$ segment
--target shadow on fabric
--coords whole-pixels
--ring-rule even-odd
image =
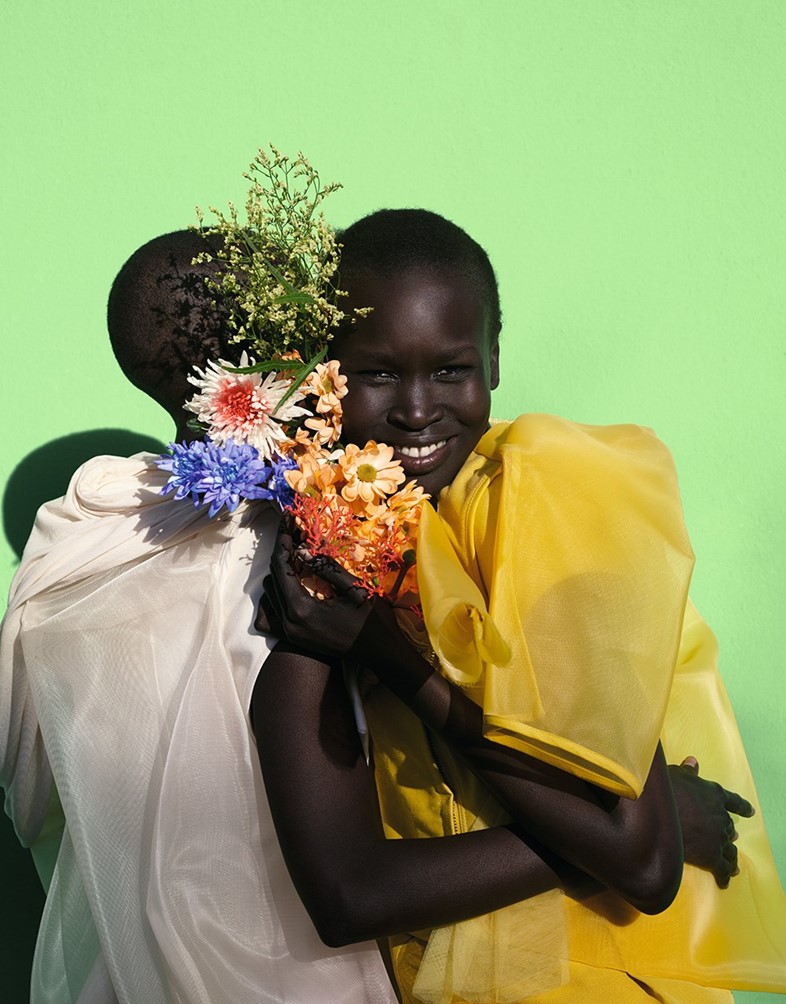
[[[126,430],[109,428],[85,431],[50,441],[26,456],[16,467],[8,481],[3,498],[3,526],[6,537],[17,558],[21,556],[39,507],[45,502],[63,495],[75,470],[88,459],[100,455],[129,456],[142,451],[161,453],[165,445],[152,437]],[[29,852],[18,843],[11,821],[0,812],[0,860],[3,872],[0,919],[0,997],[10,1002],[29,1001],[30,974],[37,930],[44,902],[44,894]]]

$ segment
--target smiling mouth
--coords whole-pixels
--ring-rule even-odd
[[[396,448],[396,452],[402,456],[411,459],[422,459],[430,456],[447,444],[447,440],[441,440],[434,443],[418,447],[400,446]]]

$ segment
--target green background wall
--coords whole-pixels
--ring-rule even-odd
[[[6,536],[0,543],[0,586],[5,589],[17,561],[11,545],[24,533],[32,502],[61,492],[69,467],[108,443],[135,450],[137,439],[94,430],[120,430],[167,440],[168,419],[122,380],[105,338],[104,307],[110,281],[128,254],[151,236],[192,223],[195,207],[243,196],[240,174],[258,146],[270,140],[287,152],[302,148],[325,176],[347,186],[328,204],[332,223],[343,224],[379,206],[425,205],[457,220],[487,247],[498,269],[505,313],[503,379],[494,407],[498,417],[540,409],[588,422],[634,421],[654,427],[674,450],[698,562],[692,595],[720,636],[724,671],[758,782],[782,875],[786,873],[783,656],[786,567],[784,408],[786,288],[786,216],[783,173],[786,159],[786,4],[781,0],[462,0],[368,2],[127,0],[123,3],[2,0],[0,7],[0,100],[2,107],[0,322],[4,336],[0,477],[11,480],[4,507]],[[20,859],[6,840],[0,912],[1,977],[21,1002],[29,933],[19,916],[39,908]]]

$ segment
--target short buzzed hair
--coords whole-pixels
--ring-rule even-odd
[[[343,246],[340,254],[339,283],[341,288],[349,289],[354,277],[371,275],[389,277],[414,267],[457,270],[474,284],[488,306],[490,334],[496,339],[501,328],[501,310],[496,276],[486,251],[460,227],[439,214],[423,209],[382,209],[364,217],[336,235]]]
[[[209,358],[235,359],[240,351],[231,344],[226,312],[221,306],[219,294],[207,287],[205,280],[219,272],[214,263],[192,264],[193,258],[205,251],[214,252],[221,244],[194,230],[180,230],[154,238],[133,253],[115,278],[108,300],[107,321],[111,344],[118,363],[128,379],[164,407],[179,425],[184,418],[183,404],[195,392],[186,379],[194,365],[204,366]]]

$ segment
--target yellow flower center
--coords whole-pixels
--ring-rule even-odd
[[[359,465],[356,472],[358,479],[364,482],[373,482],[376,480],[378,472],[375,466],[369,463],[364,463]]]

